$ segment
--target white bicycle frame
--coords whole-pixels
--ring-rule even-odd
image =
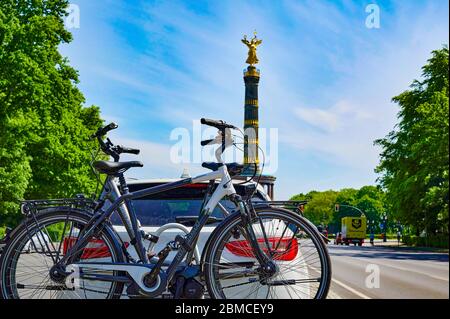
[[[216,207],[225,196],[235,195],[236,191],[234,187],[226,165],[222,164],[217,170],[192,178],[185,179],[175,182],[152,187],[133,192],[128,192],[128,189],[121,194],[113,177],[108,177],[105,183],[104,189],[100,198],[102,200],[106,199],[110,202],[109,206],[104,207],[97,213],[99,217],[93,221],[89,226],[85,236],[76,243],[70,250],[67,255],[62,258],[60,262],[66,262],[73,251],[79,250],[87,241],[86,237],[91,233],[115,211],[117,211],[136,250],[143,264],[128,263],[124,264],[98,263],[79,263],[68,265],[70,269],[74,267],[82,266],[84,268],[99,270],[126,271],[139,286],[143,290],[150,293],[154,288],[146,287],[141,280],[153,269],[144,265],[150,265],[143,244],[141,232],[131,201],[131,200],[166,191],[187,185],[209,181],[218,180],[219,182],[215,190],[205,204],[196,222],[189,233],[185,237],[185,246],[179,247],[178,252],[166,272],[169,282],[174,275],[178,266],[189,251],[188,246],[192,250],[195,245],[196,241],[201,230]],[[221,164],[221,157],[222,152],[216,152],[216,157]]]

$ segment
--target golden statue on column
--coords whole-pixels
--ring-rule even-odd
[[[241,41],[249,48],[248,55],[246,62],[252,66],[258,63],[259,61],[256,54],[257,46],[261,44],[263,40],[257,39],[256,32],[256,30],[254,33],[254,37],[250,40],[248,40],[246,35],[244,35],[244,37]]]

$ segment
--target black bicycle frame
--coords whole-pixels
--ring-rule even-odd
[[[122,204],[126,205],[131,223],[131,230],[127,228],[127,232],[132,240],[131,243],[135,248],[140,260],[144,264],[150,264],[142,242],[137,219],[131,200],[149,196],[195,183],[192,178],[187,178],[179,181],[147,188],[133,192],[126,192],[122,194],[115,200],[104,210],[102,206],[95,214],[84,230],[78,241],[73,245],[65,255],[57,264],[64,265],[70,262],[70,258],[86,246],[90,238],[95,236],[95,232],[101,228],[102,223],[111,216],[114,211],[118,212],[124,222],[125,218],[119,208]],[[171,280],[177,270],[178,265],[181,263],[186,254],[194,248],[200,232],[209,219],[210,212],[203,208],[200,213],[199,217],[193,226],[191,230],[184,239],[183,244],[178,248],[178,252],[169,266],[166,273],[169,281]],[[250,220],[244,216],[253,212],[247,211],[253,207],[248,207],[242,199],[237,194],[235,202],[236,206],[240,209],[243,219],[244,224],[242,225],[249,239],[251,245],[255,252],[255,256],[262,265],[264,265],[269,262],[269,258],[263,251],[257,242],[256,237],[251,226],[246,222]],[[119,179],[123,178],[123,174]]]
[[[133,244],[141,261],[146,264],[148,263],[148,258],[147,256],[141,240],[138,240],[139,232],[137,218],[134,212],[133,206],[129,204],[131,200],[159,193],[187,185],[192,184],[192,178],[188,178],[182,180],[152,187],[129,193],[123,194],[116,200],[105,210],[102,208],[94,214],[94,216],[91,221],[87,226],[87,229],[79,240],[71,247],[67,253],[59,262],[61,264],[65,264],[72,255],[87,245],[89,239],[93,236],[96,229],[118,209],[120,205],[125,204],[129,212],[133,230],[132,228],[133,233],[129,234],[130,238],[134,238]]]

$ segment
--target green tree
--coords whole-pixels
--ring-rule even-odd
[[[65,29],[64,22],[68,0],[1,0],[0,5],[0,225],[18,222],[18,202],[23,199],[71,196],[79,192],[91,192],[95,183],[90,175],[90,152],[95,146],[94,142],[88,141],[88,137],[102,122],[97,107],[83,107],[84,97],[77,87],[78,74],[58,51],[58,46],[63,43],[69,43],[73,36]]]
[[[348,216],[360,216],[358,209],[363,211],[368,220],[374,221],[374,230],[379,231],[379,224],[381,221],[381,216],[388,211],[385,199],[385,194],[380,187],[368,185],[359,189],[347,188],[336,191],[331,190],[323,192],[312,191],[305,194],[301,193],[292,197],[291,200],[307,200],[308,204],[305,207],[305,216],[317,225],[321,224],[328,225],[330,232],[336,232],[340,231],[342,218]],[[335,204],[340,204],[339,211],[335,212]]]
[[[381,160],[376,170],[382,176],[378,179],[387,192],[387,200],[397,218],[404,223],[412,225],[418,233],[423,230],[432,233],[439,231],[448,232],[449,186],[449,89],[449,70],[448,61],[449,53],[448,46],[432,52],[432,56],[423,68],[422,81],[415,80],[409,89],[393,99],[401,107],[398,114],[399,124],[385,137],[374,142],[382,147]]]
[[[340,229],[341,219],[346,216],[360,216],[360,211],[351,207],[355,207],[362,211],[374,227],[374,231],[380,231],[378,226],[381,220],[383,213],[388,212],[385,202],[385,195],[380,187],[370,185],[368,186],[364,186],[358,190],[354,189],[341,189],[337,198],[337,203],[341,204],[339,212],[335,213],[333,220],[330,226],[333,230]]]
[[[368,219],[378,222],[380,221],[383,214],[388,212],[387,208],[385,204],[385,195],[383,191],[379,187],[373,186],[364,186],[356,192],[353,204],[354,205],[363,211]],[[388,217],[390,217],[388,213]]]
[[[291,200],[304,201],[302,200],[310,201],[314,195],[320,193],[320,192],[314,190],[312,191],[311,191],[306,194],[301,193],[293,196],[292,195]]]
[[[291,199],[294,200],[308,200],[308,204],[305,206],[304,215],[312,222],[317,225],[321,224],[324,225],[328,225],[331,221],[333,217],[334,207],[338,193],[334,191],[330,190],[322,192],[312,191],[305,195],[301,194],[293,196]]]
[[[345,205],[353,206],[356,195],[358,191],[357,189],[349,188],[344,189],[340,190],[336,198],[336,204],[340,204],[339,211],[333,211],[333,217],[330,223],[329,228],[330,232],[334,232],[335,233],[341,230],[341,219],[346,216],[356,216],[360,214],[356,210],[351,208]]]

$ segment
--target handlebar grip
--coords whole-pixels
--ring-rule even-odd
[[[226,128],[235,129],[236,127],[225,122],[221,120],[215,120],[203,118],[201,118],[200,122],[202,124],[218,128],[218,129],[222,129]]]
[[[209,140],[205,140],[201,141],[201,146],[204,146],[209,144],[215,140],[213,139],[207,139]]]
[[[101,131],[102,134],[100,135],[105,135],[108,131],[118,128],[118,125],[115,123],[113,122],[104,127]]]
[[[95,134],[91,136],[94,138],[95,137],[99,137],[105,135],[107,132],[112,130],[118,128],[118,125],[115,123],[113,122],[109,124],[102,128],[99,128]]]
[[[120,153],[125,153],[137,155],[141,152],[140,151],[139,149],[130,148],[122,146],[120,146]]]
[[[218,121],[205,118],[201,118],[200,123],[201,121],[201,125],[202,124],[213,126],[220,124]]]

